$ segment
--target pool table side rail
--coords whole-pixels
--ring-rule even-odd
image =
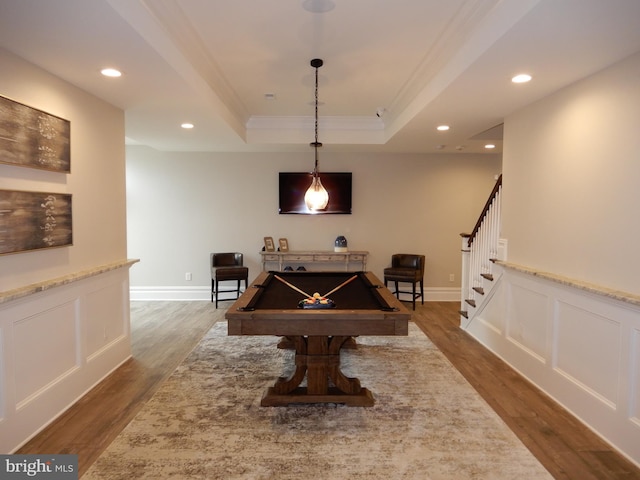
[[[326,320],[319,320],[315,318],[293,318],[289,315],[285,318],[253,318],[252,311],[248,319],[246,315],[239,318],[228,316],[228,335],[265,335],[288,336],[359,336],[363,335],[378,336],[408,336],[408,318],[363,319],[362,320],[350,319],[345,320],[337,318]]]
[[[378,291],[381,296],[394,311],[376,310],[347,310],[341,309],[311,310],[295,309],[243,310],[259,293],[259,289],[254,285],[262,285],[269,273],[261,272],[236,302],[230,307],[225,316],[228,321],[228,335],[338,335],[354,336],[363,335],[408,335],[408,322],[411,318],[411,312],[387,289],[373,273],[369,272],[364,273],[372,284],[381,286]]]

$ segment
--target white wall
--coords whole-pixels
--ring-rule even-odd
[[[640,215],[636,212],[639,201],[640,171],[640,86],[640,54],[636,54],[617,65],[554,94],[508,117],[505,122],[503,213],[503,236],[508,239],[509,261],[537,269],[633,293],[640,293],[640,257],[637,253],[637,245],[640,234]]]
[[[71,129],[71,174],[57,173],[10,165],[0,165],[0,189],[72,193],[73,245],[0,256],[0,453],[12,452],[77,400],[89,389],[130,356],[128,263],[126,259],[126,207],[124,137],[124,115],[122,111],[88,94],[0,48],[0,95],[69,120]]]
[[[321,171],[353,171],[353,215],[278,215],[278,171],[309,171],[312,167],[312,154],[270,153],[233,154],[217,153],[162,153],[143,147],[127,147],[127,177],[129,256],[142,260],[131,272],[131,288],[156,286],[190,288],[210,286],[209,253],[216,251],[243,251],[252,279],[261,269],[259,252],[265,236],[288,238],[291,250],[332,250],[337,235],[347,236],[349,249],[370,251],[368,269],[380,276],[394,252],[422,253],[426,255],[425,288],[458,289],[460,268],[459,234],[472,229],[501,169],[501,158],[497,155],[441,155],[437,156],[321,153],[320,163]],[[184,281],[186,271],[194,274],[191,282]],[[455,274],[455,282],[449,282],[449,273]]]
[[[505,120],[502,233],[508,242],[508,263],[502,275],[502,266],[494,265],[493,291],[485,287],[489,300],[466,328],[468,332],[524,375],[640,466],[640,276],[640,256],[637,252],[640,218],[636,211],[639,199],[640,173],[640,83],[640,53],[620,63],[560,91],[510,116]]]
[[[0,256],[0,292],[126,258],[126,213],[124,149],[124,112],[96,98],[7,52],[0,48],[0,95],[69,120],[71,127],[71,174],[63,174],[10,165],[0,165],[0,189],[71,193],[73,197],[73,246]]]

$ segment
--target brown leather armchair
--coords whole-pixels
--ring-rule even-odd
[[[423,283],[425,264],[425,256],[413,254],[392,254],[391,266],[384,269],[384,283],[386,287],[389,281],[394,282],[395,288],[394,293],[399,300],[399,293],[412,294],[413,310],[415,310],[415,302],[416,298],[421,298],[422,304],[424,304],[424,298]],[[400,291],[398,287],[399,283],[412,283],[412,292]],[[419,282],[420,288],[419,294],[416,291],[416,286]]]
[[[240,293],[241,281],[244,279],[245,291],[248,285],[248,267],[243,266],[243,253],[210,253],[211,276],[212,280],[211,301],[213,302],[215,297],[215,306],[217,310],[218,305],[219,283],[225,281],[236,281],[236,296],[234,300],[240,297]],[[230,299],[221,299],[225,301]]]

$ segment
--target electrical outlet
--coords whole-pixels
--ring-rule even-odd
[[[192,274],[191,272],[187,272],[185,275],[185,280],[187,281],[191,281],[192,279]]]
[[[455,276],[453,273],[449,275],[449,280],[450,282],[454,282],[455,280]]]

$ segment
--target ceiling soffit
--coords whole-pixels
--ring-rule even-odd
[[[431,35],[430,43],[424,45],[424,55],[397,92],[391,95],[392,100],[383,118],[378,118],[372,110],[372,117],[359,115],[321,116],[322,137],[325,141],[335,143],[384,144],[418,114],[487,49],[536,4],[539,0],[521,0],[517,2],[503,2],[499,0],[464,0],[453,4],[445,20]],[[234,88],[232,79],[227,78],[215,58],[217,47],[208,45],[183,6],[177,0],[142,0],[138,2],[123,0],[108,1],[182,77],[216,110],[239,136],[248,143],[300,143],[302,138],[306,138],[313,127],[312,116],[299,115],[273,116],[252,114]]]

